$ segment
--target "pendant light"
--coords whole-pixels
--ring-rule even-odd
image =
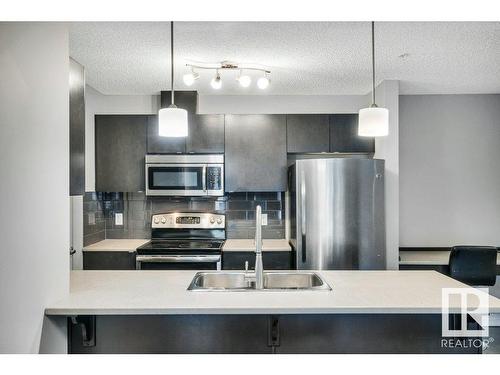
[[[173,20],[171,23],[171,105],[167,108],[160,109],[158,114],[159,130],[159,136],[170,137],[186,137],[188,134],[188,118],[187,111],[176,106],[174,102],[174,35]]]
[[[387,136],[389,131],[389,109],[378,107],[375,102],[375,63],[374,28],[374,22],[371,23],[372,33],[372,103],[370,107],[359,110],[358,127],[358,135],[361,136],[374,137]]]

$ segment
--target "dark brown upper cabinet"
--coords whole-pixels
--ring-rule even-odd
[[[70,117],[69,126],[70,148],[70,179],[69,183],[71,196],[82,195],[85,193],[85,87],[84,70],[83,66],[78,63],[74,60],[70,58],[69,69],[70,69],[69,84],[69,105]]]
[[[230,192],[239,192],[250,191],[254,192],[267,191],[285,191],[287,178],[286,131],[286,115],[225,115],[225,191]]]
[[[357,135],[358,121],[358,114],[334,114],[329,116],[330,126],[330,152],[351,153],[355,152],[364,153],[375,153],[375,143],[373,137],[361,137]]]
[[[193,115],[189,117],[188,129],[189,127],[188,136],[186,139],[186,153],[224,153],[224,115],[220,114],[205,114],[203,115]]]
[[[158,115],[152,115],[148,116],[147,142],[147,149],[148,153],[164,153],[168,154],[189,153],[224,153],[224,115],[192,115],[188,114],[188,137],[183,137],[179,138],[173,137],[162,137],[158,135]]]
[[[144,190],[145,179],[144,174],[145,166],[144,162],[146,151],[146,139],[148,120],[148,116],[144,115],[95,115],[95,147],[96,191],[105,192],[135,192]]]
[[[186,109],[188,113],[188,137],[184,138],[159,137],[158,132],[158,121],[157,116],[151,116],[148,123],[148,129],[147,136],[148,140],[147,149],[148,153],[224,153],[224,115],[213,114],[200,115],[196,114],[197,102],[197,91],[176,91],[174,95],[175,103],[179,108]],[[171,91],[162,91],[161,96],[161,108],[165,108],[169,106],[171,102]]]
[[[295,114],[286,116],[287,128],[287,153],[307,153],[328,152],[330,147],[329,140],[329,115],[325,114]]]

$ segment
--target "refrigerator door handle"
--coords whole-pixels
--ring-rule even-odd
[[[304,234],[303,233],[301,241],[302,243],[302,262],[305,263],[306,261],[306,235]]]
[[[305,263],[306,261],[306,194],[305,179],[302,171],[301,186],[300,192],[301,198],[301,252],[302,262]]]

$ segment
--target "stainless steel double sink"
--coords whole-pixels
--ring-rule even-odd
[[[191,291],[331,291],[331,287],[326,282],[320,275],[314,272],[302,272],[304,271],[288,272],[279,271],[275,272],[263,272],[263,289],[255,289],[255,278],[253,278],[251,273],[236,271],[232,272],[228,271],[222,272],[197,272],[188,288]]]

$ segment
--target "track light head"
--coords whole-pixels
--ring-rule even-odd
[[[264,77],[260,77],[257,82],[257,84],[258,88],[263,90],[267,88],[268,87],[270,83],[270,79],[265,75]]]
[[[218,71],[217,70],[216,75],[211,81],[211,84],[212,88],[217,90],[221,88],[222,87],[222,83],[220,75]]]
[[[237,79],[239,83],[242,87],[246,88],[250,86],[251,82],[252,81],[250,76],[248,75],[242,74],[240,71],[240,74],[238,78]]]
[[[191,69],[193,70],[189,73],[183,75],[183,81],[186,86],[192,86],[199,77],[199,74],[194,71],[194,69]]]

